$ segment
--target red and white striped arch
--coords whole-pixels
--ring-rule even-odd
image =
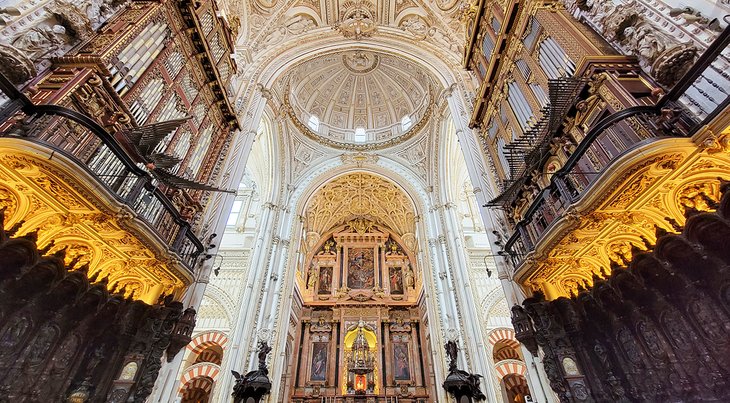
[[[223,333],[218,331],[210,331],[198,335],[187,345],[187,349],[192,353],[197,354],[204,350],[208,347],[215,345],[219,345],[223,350],[227,344],[229,340],[227,336]]]
[[[529,395],[530,391],[525,377],[521,375],[510,374],[504,377],[503,381],[507,390],[511,390],[520,395]]]
[[[180,391],[184,396],[186,393],[186,391],[197,389],[201,390],[205,393],[209,393],[212,389],[214,381],[210,378],[203,376],[194,378],[186,383],[181,387]]]
[[[515,349],[519,347],[519,343],[515,337],[514,330],[509,328],[499,328],[491,331],[488,336],[488,341],[493,348],[497,343],[501,342]]]
[[[220,372],[220,367],[214,364],[208,363],[201,363],[190,366],[185,372],[181,379],[181,384],[180,391],[182,394],[184,390],[192,388],[192,382],[198,379],[205,378],[209,378],[212,387],[213,382],[216,380]]]
[[[211,378],[203,377],[194,378],[182,386],[179,392],[183,399],[183,401],[208,401],[210,394],[212,390],[214,381]]]
[[[498,379],[501,381],[505,376],[513,374],[525,377],[527,371],[525,364],[519,361],[513,360],[509,360],[500,362],[495,368],[498,375]]]
[[[519,354],[517,353],[516,349],[510,346],[503,346],[498,350],[494,352],[493,357],[495,362],[498,362],[509,359],[520,360]]]
[[[211,349],[206,349],[199,354],[195,360],[195,363],[205,362],[209,362],[217,365],[221,365],[222,359],[222,353]]]

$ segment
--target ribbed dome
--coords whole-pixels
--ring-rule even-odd
[[[355,50],[325,55],[303,62],[293,69],[289,82],[289,102],[294,116],[319,136],[346,143],[359,142],[377,143],[401,136],[414,126],[424,117],[431,103],[430,87],[433,81],[429,74],[412,61],[393,55],[362,50]],[[355,131],[366,132],[366,139],[355,139]],[[319,126],[309,123],[313,115]]]

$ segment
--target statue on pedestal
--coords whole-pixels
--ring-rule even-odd
[[[246,375],[242,376],[236,371],[231,371],[236,380],[233,389],[234,403],[240,403],[248,400],[245,399],[253,398],[256,402],[260,402],[262,397],[270,392],[271,388],[271,382],[268,376],[268,371],[266,363],[266,358],[272,348],[264,341],[259,341],[258,348],[258,369],[247,373]]]
[[[444,346],[449,363],[449,373],[443,384],[444,389],[449,393],[453,395],[456,401],[461,402],[463,397],[467,398],[469,402],[486,400],[486,396],[482,392],[480,386],[480,379],[482,376],[478,374],[471,374],[457,368],[458,354],[459,348],[455,340],[449,340]]]

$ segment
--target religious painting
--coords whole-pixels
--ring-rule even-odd
[[[319,271],[318,294],[331,294],[332,290],[332,271],[333,271],[332,267],[321,267]]]
[[[348,252],[349,261],[348,262],[348,277],[347,286],[351,289],[368,289],[374,287],[374,269],[373,248],[351,248]]]
[[[403,294],[404,292],[402,270],[400,267],[392,267],[389,269],[390,275],[389,274],[390,292],[392,294]]]
[[[326,376],[328,349],[328,343],[320,342],[315,342],[312,349],[311,372],[310,380],[315,381],[322,381],[326,380]]]
[[[404,343],[393,343],[394,364],[394,368],[395,380],[410,380],[410,369],[408,348],[408,344]]]

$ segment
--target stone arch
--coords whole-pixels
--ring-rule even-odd
[[[500,382],[504,388],[507,396],[508,402],[524,402],[524,395],[530,395],[529,387],[525,376],[517,374],[507,374]]]
[[[372,165],[356,167],[344,165],[330,167],[324,166],[317,166],[315,171],[310,173],[310,178],[302,189],[292,196],[297,200],[296,210],[299,215],[303,214],[309,203],[319,189],[328,183],[334,181],[343,176],[354,173],[360,172],[379,177],[386,181],[394,184],[409,198],[414,211],[416,215],[422,214],[426,209],[422,201],[427,199],[426,195],[415,188],[412,184],[421,182],[401,172],[397,172],[389,167],[375,166]]]
[[[515,337],[515,333],[513,329],[507,328],[499,328],[491,331],[488,335],[488,342],[493,348],[497,343],[502,342],[514,348],[518,348],[520,344]]]
[[[524,377],[527,373],[527,369],[526,365],[522,362],[517,360],[504,360],[495,366],[495,369],[498,375],[498,379],[501,381],[505,376],[512,374],[516,374]]]
[[[219,345],[215,344],[207,347],[198,354],[195,360],[195,364],[207,362],[220,366],[222,361],[223,355],[223,350]]]
[[[255,73],[259,78],[258,82],[262,83],[265,87],[271,86],[284,72],[287,66],[292,66],[306,59],[318,56],[322,54],[351,48],[351,42],[340,37],[336,34],[324,35],[320,33],[317,37],[298,45],[294,41],[290,41],[281,46],[272,47],[262,54]],[[415,47],[403,48],[397,39],[383,38],[381,42],[376,44],[360,43],[359,47],[365,50],[371,50],[391,53],[412,59],[430,70],[444,86],[448,86],[450,83],[460,79],[450,73],[449,63],[460,62],[456,60],[451,60],[436,47],[424,46],[424,50]],[[243,95],[238,93],[237,98]]]
[[[219,306],[224,313],[226,322],[228,323],[229,329],[232,323],[231,313],[235,308],[235,304],[229,295],[223,290],[219,287],[213,284],[207,284],[206,290],[204,298]],[[201,302],[201,307],[203,306]]]
[[[179,393],[181,396],[181,403],[206,402],[210,398],[210,394],[212,391],[214,383],[213,379],[207,376],[198,376],[184,383],[180,389]]]
[[[306,218],[309,229],[313,229],[320,233],[324,233],[349,217],[371,217],[379,220],[400,236],[409,233],[415,233],[416,220],[415,201],[399,184],[383,176],[365,171],[356,170],[335,177],[328,180],[308,196],[305,201],[306,209],[303,214]],[[397,209],[388,206],[388,202],[403,206]],[[352,198],[359,200],[359,204],[352,203]]]
[[[205,377],[209,378],[214,383],[220,373],[220,366],[210,363],[205,362],[203,363],[195,364],[186,369],[181,379],[181,392],[186,386],[186,385],[196,378]]]
[[[504,299],[504,291],[500,288],[496,288],[484,297],[480,303],[480,311],[483,313],[485,318],[487,317],[487,313],[491,310],[494,304],[498,302],[502,299]]]
[[[494,362],[499,362],[510,359],[515,360],[520,360],[519,354],[517,352],[514,348],[508,345],[502,343],[498,343],[493,349],[493,356]]]
[[[209,331],[200,334],[194,337],[192,341],[187,345],[186,349],[193,354],[197,354],[201,352],[206,348],[212,345],[219,345],[225,352],[225,347],[229,340],[227,336],[223,332],[217,331]]]

